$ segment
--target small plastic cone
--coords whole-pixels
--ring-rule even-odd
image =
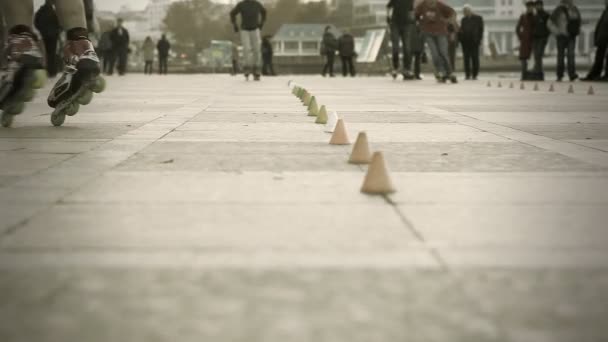
[[[308,116],[317,116],[319,110],[318,105],[314,96],[313,96],[308,106]]]
[[[371,155],[368,142],[367,136],[365,132],[360,132],[353,147],[350,157],[348,162],[352,164],[366,164],[370,163],[371,159]]]
[[[554,92],[555,90],[554,85],[555,84],[551,83],[549,88],[549,92]]]
[[[588,90],[588,95],[594,95],[594,90],[592,86],[590,86]]]
[[[382,152],[374,152],[361,189],[361,192],[368,194],[389,194],[395,192]]]
[[[525,84],[522,82],[520,85],[520,89],[523,90],[525,89]]]
[[[514,84],[512,81],[509,86],[509,88],[513,89],[514,88]]]
[[[326,108],[323,104],[319,110],[316,121],[314,122],[317,124],[326,124],[328,121],[328,117],[326,109]]]
[[[574,89],[572,85],[570,85],[568,89],[568,93],[574,93]]]
[[[497,87],[498,85],[498,88],[502,88],[502,84],[499,80]]]
[[[535,83],[534,88],[533,90],[536,91],[540,90],[539,89],[538,83]]]
[[[338,119],[337,123],[329,143],[331,145],[349,145],[350,141],[348,135],[343,119]]]
[[[338,118],[337,112],[333,111],[332,112],[328,114],[328,119],[326,124],[324,128],[324,131],[329,133],[333,133],[337,124]]]
[[[491,87],[491,81],[488,81],[487,83],[487,87]]]
[[[306,96],[304,102],[304,106],[308,107],[309,106],[311,102],[314,97],[315,96],[313,96],[308,92],[307,91]]]

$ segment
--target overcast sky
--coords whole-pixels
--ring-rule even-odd
[[[124,5],[128,5],[130,8],[135,10],[144,9],[149,1],[147,0],[95,0],[95,7],[100,10],[104,10],[117,11]],[[38,8],[45,0],[35,0],[35,7]],[[20,0],[10,0],[13,1],[22,1]]]

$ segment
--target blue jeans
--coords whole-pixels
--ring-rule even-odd
[[[452,74],[452,69],[450,63],[448,47],[448,36],[445,34],[439,34],[425,33],[425,40],[429,48],[431,55],[436,74],[439,74],[444,76],[448,76]]]

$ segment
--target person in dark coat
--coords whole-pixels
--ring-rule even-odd
[[[521,80],[529,80],[528,65],[528,59],[530,58],[532,51],[535,18],[534,20],[534,1],[526,1],[526,12],[521,15],[517,24],[516,33],[520,43],[519,50],[519,58],[521,62],[521,67],[522,73]]]
[[[336,51],[338,48],[338,41],[334,35],[331,31],[331,26],[326,26],[322,40],[322,44],[321,55],[325,56],[326,62],[323,69],[322,74],[325,78],[328,72],[330,77],[334,77],[334,63]]]
[[[167,39],[165,34],[163,34],[160,39],[157,43],[157,48],[159,63],[159,74],[167,75],[168,65],[168,60],[169,52],[171,48],[171,44]]]
[[[129,33],[123,26],[123,20],[119,18],[117,21],[117,26],[112,30],[110,34],[110,38],[112,43],[113,56],[110,66],[109,75],[113,74],[114,66],[118,61],[117,68],[119,75],[124,75],[126,72],[127,62],[129,50],[129,44],[130,42]]]
[[[35,15],[34,22],[35,26],[41,34],[46,53],[46,63],[47,73],[49,77],[55,77],[58,71],[57,46],[60,34],[62,29],[55,11],[53,0],[46,0],[44,4],[38,10]]]
[[[271,41],[270,42],[271,36],[264,36],[262,39],[261,49],[262,59],[262,75],[272,76],[276,75],[274,69],[273,63],[273,59],[274,53]]]
[[[98,48],[99,54],[102,58],[103,66],[102,71],[108,75],[110,71],[110,66],[112,62],[113,58],[113,54],[112,43],[110,36],[112,31],[107,31],[101,34],[98,44]]]
[[[533,39],[533,44],[534,66],[532,78],[536,80],[544,80],[543,59],[548,39],[550,35],[550,32],[548,28],[549,14],[544,9],[544,5],[542,0],[536,0],[535,5],[535,17]]]
[[[584,80],[589,81],[597,81],[599,80],[608,81],[608,56],[607,52],[608,44],[608,0],[606,0],[606,6],[597,24],[595,29],[594,42],[596,49],[594,64]],[[604,75],[602,77],[602,71],[604,71]]]
[[[578,8],[574,5],[572,0],[562,0],[551,14],[548,26],[552,33],[556,36],[557,48],[557,77],[558,81],[562,81],[566,69],[565,60],[567,60],[567,73],[571,82],[577,79],[575,56],[576,50],[576,38],[580,33],[582,20]]]
[[[354,62],[355,57],[356,59],[355,44],[354,37],[349,33],[345,32],[338,40],[338,51],[341,59],[342,65],[342,73],[345,78],[349,73],[351,77],[355,77],[356,73]]]
[[[461,43],[463,54],[463,61],[466,79],[469,80],[471,79],[476,80],[478,76],[480,65],[480,59],[479,55],[484,33],[484,24],[483,19],[481,16],[474,14],[470,6],[466,5],[463,10],[464,16],[461,20],[461,24],[459,34],[459,39]]]

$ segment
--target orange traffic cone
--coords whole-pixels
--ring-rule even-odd
[[[374,152],[372,159],[367,171],[361,190],[361,192],[368,194],[389,194],[395,192],[382,152]]]
[[[367,136],[365,132],[360,132],[357,138],[352,151],[348,162],[352,164],[367,164],[370,162],[371,158]]]
[[[349,145],[350,143],[348,135],[343,119],[338,119],[337,123],[331,138],[329,144],[334,145]]]

